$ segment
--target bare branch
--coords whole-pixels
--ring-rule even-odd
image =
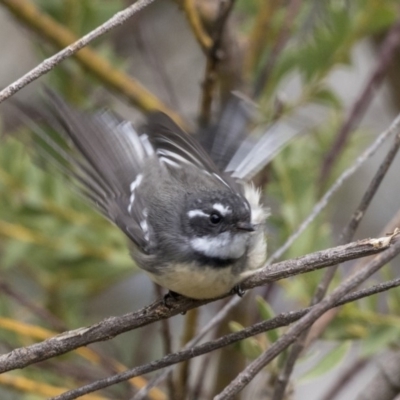
[[[3,280],[0,279],[0,292],[4,293],[4,295],[8,296],[13,299],[18,303],[25,307],[34,315],[36,315],[48,324],[53,330],[58,331],[63,331],[69,328],[59,318],[46,309],[39,306],[29,299],[29,298],[13,288],[13,287]]]
[[[345,228],[344,228],[339,241],[341,245],[348,242],[353,238],[354,234],[360,223],[369,205],[383,180],[398,151],[400,146],[400,133],[395,136],[394,141],[385,158],[378,169],[364,195],[359,205]],[[305,346],[305,341],[308,335],[309,330],[303,332],[290,351],[284,367],[278,378],[273,395],[272,400],[281,400],[284,396],[285,390],[288,383],[294,367],[297,360]],[[311,305],[314,305],[321,301],[325,295],[332,280],[339,266],[338,264],[326,271],[318,286],[316,291],[311,301]]]
[[[227,304],[209,321],[191,341],[187,343],[183,349],[184,350],[194,346],[208,333],[211,331],[221,323],[232,309],[242,300],[240,297],[236,296],[231,298]],[[162,381],[166,379],[168,375],[172,372],[172,367],[168,367],[170,368],[165,369],[161,374],[154,379],[150,381],[146,387],[142,388],[132,400],[143,400],[147,394],[154,386],[159,385]]]
[[[335,383],[327,392],[321,400],[334,400],[337,396],[356,375],[363,370],[363,369],[367,364],[367,359],[361,358],[350,363],[340,374],[339,378],[337,378]]]
[[[260,356],[254,361],[243,371],[218,395],[213,400],[223,400],[230,399],[244,388],[260,371],[263,368],[297,339],[302,332],[309,327],[322,315],[348,293],[358,286],[374,273],[376,272],[388,262],[400,253],[400,240],[398,242],[372,260],[363,270],[359,271],[338,286],[332,293],[319,303],[308,313],[290,328],[285,335],[280,338],[274,343]]]
[[[221,54],[223,51],[221,48],[224,31],[228,18],[233,8],[234,2],[236,0],[225,0],[220,2],[220,7],[214,27],[214,32],[212,36],[213,42],[209,50],[207,60],[205,76],[203,84],[202,98],[201,102],[200,121],[203,125],[209,123],[212,102],[215,91],[217,76],[217,71],[221,58]]]
[[[314,220],[326,206],[333,195],[362,165],[367,159],[371,157],[389,136],[398,133],[400,125],[400,113],[394,120],[388,129],[381,133],[377,138],[356,160],[348,169],[344,171],[341,175],[315,206],[309,216],[302,222],[298,228],[286,241],[283,245],[272,254],[268,260],[269,264],[280,258],[290,247],[301,234]]]
[[[334,163],[338,158],[344,149],[350,135],[361,119],[374,97],[376,90],[383,81],[385,74],[394,55],[400,44],[400,20],[393,25],[382,45],[381,50],[377,58],[379,61],[375,69],[372,73],[367,83],[354,104],[347,118],[338,133],[336,139],[326,157],[322,166],[319,180],[319,184],[322,189],[324,183],[329,177]]]
[[[178,3],[181,3],[189,23],[192,29],[192,31],[196,39],[203,51],[207,54],[212,45],[212,40],[208,34],[204,29],[199,14],[196,9],[195,0],[182,0]]]
[[[103,379],[77,389],[72,390],[52,399],[55,400],[71,400],[88,393],[90,393],[127,380],[131,378],[151,372],[210,352],[264,332],[288,325],[296,321],[314,310],[317,306],[304,309],[280,314],[269,320],[257,323],[240,331],[228,334],[219,338],[197,346],[168,355],[158,360],[145,365],[139,366],[114,376]],[[368,289],[361,290],[345,296],[335,304],[331,304],[331,308],[368,296],[388,290],[392,288],[400,286],[400,277],[398,279],[374,286]]]
[[[0,356],[0,373],[14,369],[22,368],[37,362],[59,355],[64,354],[79,347],[100,341],[108,340],[124,332],[135,329],[178,314],[216,300],[194,300],[180,296],[176,301],[172,302],[166,307],[161,299],[135,312],[116,317],[109,317],[100,322],[88,327],[69,331],[36,344],[14,350],[9,353]],[[250,289],[270,282],[333,265],[342,262],[378,253],[388,248],[391,244],[391,236],[372,239],[367,239],[310,254],[294,259],[288,260],[264,267],[258,271],[251,277],[243,282],[242,286],[244,290]],[[222,298],[230,294],[225,294]]]
[[[369,384],[365,387],[356,400],[373,400],[377,399],[382,400],[395,400],[400,393],[400,351],[391,352],[384,357],[379,363],[379,371],[374,378],[370,380]]]
[[[73,55],[94,40],[127,21],[128,19],[155,0],[139,0],[124,10],[119,12],[107,21],[74,43],[75,36],[50,18],[42,14],[29,1],[5,0],[0,1],[19,17],[26,21],[27,17],[31,16],[32,27],[39,31],[40,33],[57,30],[58,34],[57,39],[51,38],[60,46],[67,46],[59,52],[41,63],[22,77],[4,89],[0,93],[0,103],[11,96],[30,83],[51,70],[65,59]],[[180,118],[153,95],[137,82],[131,79],[119,71],[114,69],[107,61],[99,57],[92,49],[87,48],[77,54],[77,58],[98,77],[127,96],[133,103],[145,111],[154,110],[161,110],[172,116],[177,122],[181,122]],[[50,25],[53,29],[44,29]]]
[[[163,350],[164,354],[169,354],[173,352],[172,339],[171,331],[170,326],[170,321],[167,319],[163,319],[161,322],[161,338],[163,345]],[[171,376],[167,376],[167,382],[166,389],[168,394],[168,398],[174,398],[175,388],[173,380]],[[150,382],[147,382],[146,386],[140,389],[140,390],[135,397],[146,390],[146,397],[150,391],[155,385],[151,385]],[[162,287],[154,283],[153,284],[155,291],[157,297],[163,297],[163,291]]]
[[[174,398],[176,400],[184,400],[186,396],[188,390],[188,386],[190,373],[190,366],[189,361],[185,361],[179,365],[177,373],[175,382],[176,392]],[[184,348],[187,343],[194,339],[196,331],[197,323],[199,316],[199,308],[188,311],[186,315],[183,332],[181,340],[181,344],[180,348]]]

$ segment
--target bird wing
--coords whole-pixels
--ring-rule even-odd
[[[197,135],[198,140],[220,170],[224,171],[238,149],[248,137],[248,125],[252,117],[254,106],[247,100],[241,97],[239,93],[234,92],[223,109],[221,115],[214,124],[204,129],[200,129]]]
[[[104,216],[113,222],[134,242],[142,248],[146,248],[147,241],[140,225],[143,216],[137,206],[134,210],[128,210],[132,197],[132,184],[140,173],[145,159],[149,157],[148,150],[143,144],[140,137],[130,123],[119,119],[111,113],[105,111],[94,114],[84,113],[73,108],[52,91],[46,89],[46,100],[49,106],[48,110],[41,112],[41,119],[47,126],[48,130],[41,124],[27,118],[23,121],[31,128],[43,155],[65,175],[72,178],[79,191],[94,204]]]
[[[228,173],[235,179],[243,181],[249,181],[260,171],[294,138],[304,133],[311,131],[316,126],[320,124],[326,113],[322,106],[312,105],[307,105],[298,109],[292,114],[279,120],[272,124],[266,127],[258,127],[248,136],[239,145],[224,169]]]

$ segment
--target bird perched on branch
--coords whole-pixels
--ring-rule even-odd
[[[90,114],[75,110],[53,92],[47,91],[48,111],[46,121],[59,136],[57,140],[38,124],[30,123],[33,133],[45,143],[46,152],[65,174],[73,178],[81,193],[92,202],[102,214],[120,228],[129,239],[131,255],[136,264],[146,272],[153,281],[175,293],[197,299],[215,298],[232,290],[241,295],[240,282],[262,265],[266,258],[265,221],[269,212],[260,204],[260,192],[250,184],[244,184],[263,167],[287,140],[288,136],[264,135],[256,140],[247,138],[246,129],[249,116],[247,103],[236,96],[230,101],[216,124],[201,131],[196,136],[187,134],[164,113],[149,114],[147,125],[139,132],[128,122],[107,111]]]

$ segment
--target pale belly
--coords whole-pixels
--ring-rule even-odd
[[[174,268],[166,267],[164,271],[160,274],[155,274],[145,271],[153,281],[162,286],[172,291],[193,299],[205,299],[218,297],[231,291],[245,276],[241,275],[234,275],[230,267],[222,268],[211,268],[178,264]]]
[[[201,266],[197,264],[176,264],[173,268],[164,266],[159,274],[155,274],[145,270],[145,271],[154,282],[167,289],[193,299],[206,299],[218,297],[229,292],[242,281],[256,272],[264,264],[266,257],[266,243],[262,231],[255,234],[251,239],[251,243],[245,270],[240,273],[233,273],[231,267],[220,268],[216,268]]]

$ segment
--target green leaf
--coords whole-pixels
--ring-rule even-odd
[[[301,381],[308,381],[319,377],[332,370],[342,362],[349,351],[351,347],[351,341],[345,341],[333,349],[318,362],[312,369],[302,376]]]
[[[262,352],[263,350],[259,342],[254,338],[247,338],[239,343],[239,347],[240,349],[246,357],[250,359],[254,359],[258,357]],[[237,332],[245,328],[239,323],[232,320],[229,324],[230,329],[234,332]]]
[[[333,91],[328,88],[324,87],[320,88],[318,88],[312,95],[312,100],[318,103],[326,105],[336,109],[341,109],[342,105],[340,100],[337,95]]]
[[[398,342],[400,335],[400,330],[398,326],[378,326],[371,330],[369,337],[362,341],[362,354],[366,357],[370,356],[388,347],[390,344]]]
[[[28,256],[32,246],[30,243],[14,240],[9,240],[3,248],[1,260],[1,267],[6,269],[14,266]]]
[[[229,324],[229,328],[230,328],[232,332],[237,332],[245,328],[244,327],[244,326],[239,323],[235,321],[230,321]]]
[[[256,300],[259,312],[263,320],[268,320],[274,317],[275,315],[274,311],[273,310],[270,306],[261,296],[257,296]],[[272,343],[276,341],[279,338],[278,329],[274,329],[266,332],[266,336],[269,342]]]

